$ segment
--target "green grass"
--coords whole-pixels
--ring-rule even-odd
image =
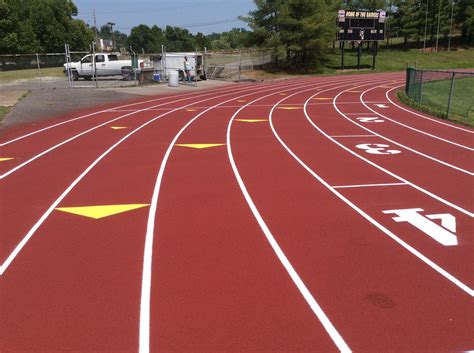
[[[11,108],[12,107],[6,107],[0,106],[0,124],[1,124],[5,116],[10,112]]]
[[[463,78],[455,80],[455,92],[451,104],[451,112],[448,118],[447,113],[447,105],[450,86],[450,80],[436,81],[425,83],[423,87],[423,96],[421,104],[407,96],[404,91],[398,91],[398,98],[405,104],[417,110],[425,112],[438,117],[469,126],[474,127],[474,77],[472,78]]]
[[[424,69],[448,69],[473,68],[474,72],[474,49],[452,51],[448,52],[428,53],[424,53],[417,49],[402,50],[388,49],[380,49],[376,58],[376,67],[375,72],[399,71],[404,71],[407,66],[411,66]],[[340,72],[341,60],[341,51],[336,48],[329,56],[328,60],[319,71],[326,74],[332,74]],[[357,58],[355,51],[346,51],[345,56],[345,68],[351,70],[356,70]],[[370,51],[365,48],[362,53],[361,64],[361,68],[371,71],[372,61],[372,55]]]
[[[34,79],[39,77],[39,73],[38,69],[23,69],[25,70],[4,71],[0,71],[0,82],[7,82],[22,79]],[[63,70],[62,66],[57,68],[41,68],[41,77],[63,77],[64,75],[62,71]]]
[[[451,104],[450,117],[451,117],[457,120],[465,120],[469,123],[474,122],[474,75],[471,77],[467,77],[455,79],[453,89],[453,94],[451,100]],[[451,80],[441,80],[437,81],[424,82],[423,89],[422,104],[430,106],[437,110],[446,112],[448,104],[451,84]]]

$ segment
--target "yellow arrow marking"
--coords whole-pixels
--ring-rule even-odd
[[[116,130],[125,129],[128,127],[118,126],[112,126],[111,129]]]
[[[13,158],[0,158],[0,162],[11,160],[15,159]]]
[[[301,107],[278,107],[278,109],[290,110],[294,110],[301,109]]]
[[[236,119],[236,121],[243,122],[251,123],[260,122],[269,121],[266,119]]]
[[[197,109],[185,109],[186,111],[191,112],[197,111]]]
[[[331,100],[334,98],[330,98],[326,97],[325,98],[321,97],[317,97],[312,99],[319,100]]]
[[[106,205],[92,206],[72,207],[56,208],[56,210],[95,219],[99,219],[121,213],[144,207],[149,206],[149,204],[124,204],[120,205]]]
[[[226,144],[219,143],[217,144],[176,144],[176,146],[192,148],[199,149],[203,149],[207,148],[220,146],[224,146]]]
[[[248,102],[245,100],[237,100],[237,102]]]

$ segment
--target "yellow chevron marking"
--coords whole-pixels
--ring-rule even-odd
[[[98,219],[122,213],[136,209],[145,207],[150,205],[148,204],[123,204],[119,205],[104,205],[92,206],[70,207],[56,208],[56,210],[77,215],[95,219]]]

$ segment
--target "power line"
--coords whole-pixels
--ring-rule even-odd
[[[239,22],[243,22],[235,17],[234,19],[230,19],[220,20],[209,22],[196,23],[192,24],[171,24],[168,26],[175,27],[187,28],[202,27],[209,26],[228,23]],[[130,30],[134,27],[118,27],[117,25],[116,29],[129,30]]]

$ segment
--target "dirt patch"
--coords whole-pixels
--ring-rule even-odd
[[[80,88],[72,89],[64,88],[58,89],[54,86],[42,89],[29,91],[26,96],[17,102],[1,122],[0,129],[6,129],[15,125],[33,123],[37,121],[53,118],[77,111],[115,103],[140,99],[141,97],[185,93],[214,88],[219,86],[233,84],[232,82],[218,81],[202,81],[195,86],[193,85],[181,84],[177,87],[169,87],[165,84],[160,84],[130,87],[90,89],[92,88]],[[13,90],[10,86],[8,90],[1,90],[0,94],[5,96],[17,94],[13,92],[20,92]],[[25,95],[25,91],[21,91],[21,96]]]
[[[22,90],[13,90],[9,91],[1,91],[0,94],[0,106],[5,107],[13,107],[22,97],[28,93],[28,91]]]

